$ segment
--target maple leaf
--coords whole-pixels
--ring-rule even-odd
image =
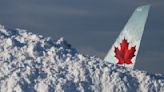
[[[134,54],[136,50],[136,46],[132,47],[129,49],[128,48],[129,44],[125,38],[124,38],[120,44],[120,51],[118,47],[115,47],[114,53],[115,51],[115,56],[118,60],[118,63],[116,64],[133,64],[131,60],[135,55]]]

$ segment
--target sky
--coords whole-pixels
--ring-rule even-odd
[[[86,54],[91,56],[95,56],[99,57],[103,59],[106,54],[111,47],[114,42],[126,23],[136,7],[147,4],[152,4],[149,15],[148,19],[143,36],[135,67],[135,69],[143,70],[147,71],[151,73],[159,73],[164,74],[164,31],[164,0],[0,0],[0,24],[8,28],[18,28],[25,29],[34,33],[43,35],[47,37],[49,36],[56,40],[62,37],[66,40],[75,48],[81,53]]]

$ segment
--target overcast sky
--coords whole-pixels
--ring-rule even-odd
[[[0,24],[5,26],[9,28],[20,28],[25,29],[34,33],[40,34],[46,36],[50,36],[56,40],[61,37],[64,37],[69,43],[83,54],[94,55],[103,58],[112,45],[126,23],[136,7],[146,4],[151,4],[152,6],[150,11],[149,16],[145,29],[140,49],[137,59],[137,62],[135,67],[136,69],[145,70],[154,73],[160,73],[164,74],[164,14],[164,0],[0,0]]]

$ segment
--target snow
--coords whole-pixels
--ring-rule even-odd
[[[160,74],[151,74],[145,71],[127,69],[123,67],[111,64],[105,62],[99,58],[94,56],[89,56],[81,54],[74,48],[69,44],[62,38],[56,41],[47,36],[47,38],[40,35],[34,34],[25,30],[19,29],[7,29],[0,25],[0,92],[164,92],[164,76]]]

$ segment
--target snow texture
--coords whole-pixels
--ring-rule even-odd
[[[72,48],[70,44],[69,44],[62,38],[56,41],[53,40],[49,37],[46,38],[42,36],[31,33],[21,29],[7,29],[0,25],[0,92],[164,92],[164,76],[159,74],[151,74],[147,72],[143,71],[126,69],[126,68],[119,66],[107,63],[100,59],[94,56],[86,56],[78,53],[76,49]]]

